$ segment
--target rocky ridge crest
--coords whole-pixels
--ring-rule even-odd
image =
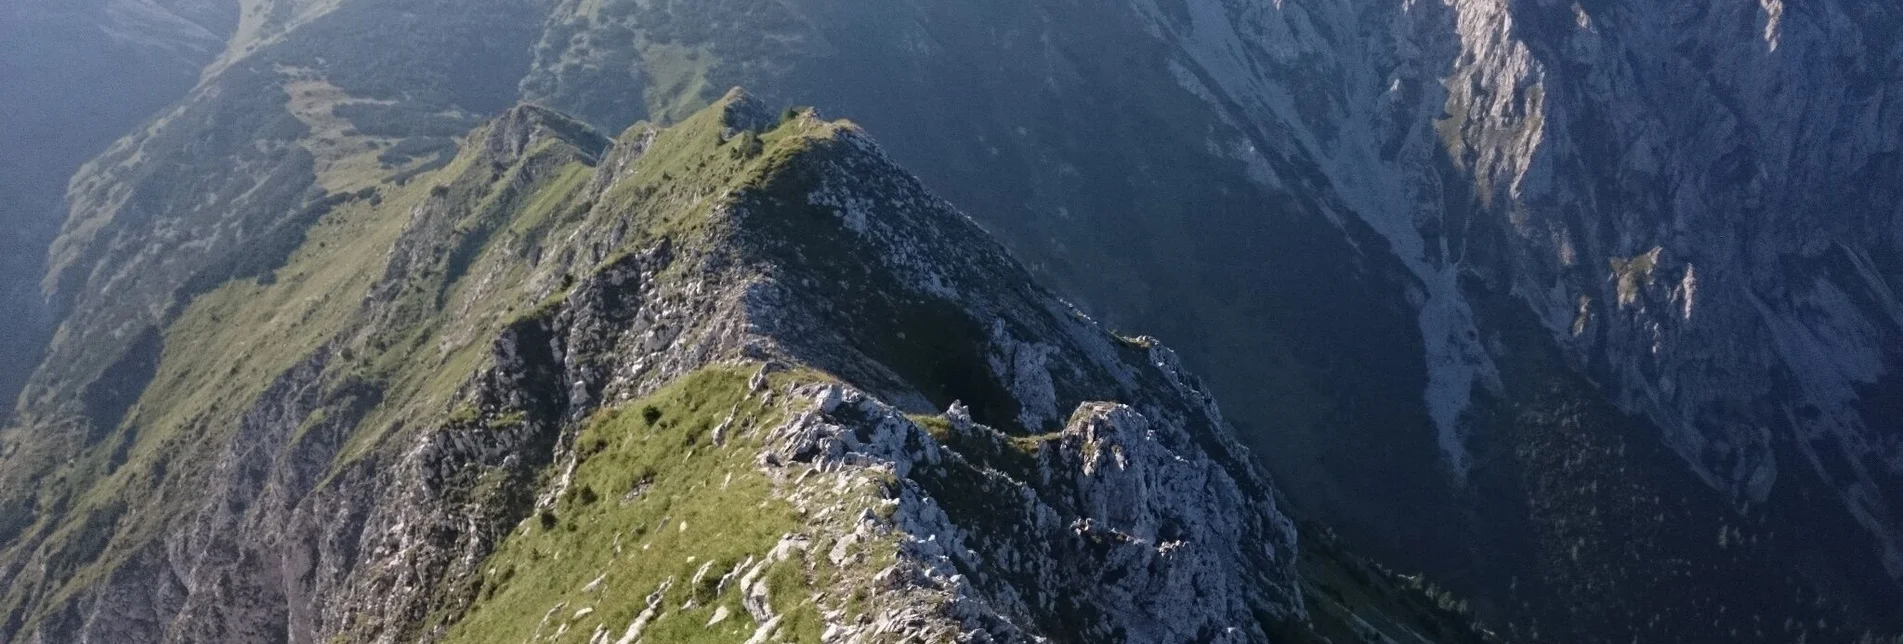
[[[188,304],[162,336],[154,388],[190,375],[194,322],[271,305],[271,292],[308,287],[304,272],[358,248],[383,248],[381,276],[314,304],[286,333],[311,340],[259,389],[222,379],[208,385],[235,409],[145,395],[131,408],[123,451],[67,516],[42,514],[4,554],[9,617],[4,639],[26,642],[149,641],[457,641],[491,636],[469,628],[499,607],[549,600],[531,639],[632,642],[693,617],[713,633],[743,621],[753,636],[871,642],[898,631],[984,641],[1266,640],[1268,631],[1304,619],[1292,523],[1277,510],[1275,491],[1231,437],[1211,397],[1154,340],[1118,338],[1040,288],[970,220],[924,191],[853,126],[797,111],[778,118],[737,92],[671,129],[638,126],[612,144],[556,113],[519,107],[472,135],[459,159],[408,188],[341,205],[316,228],[369,225],[353,244],[317,233],[266,283],[220,287],[262,290],[248,301],[227,301],[223,290]],[[498,574],[497,564],[549,540],[613,532],[561,521],[615,521],[660,508],[727,507],[694,495],[747,487],[762,482],[749,504],[786,509],[784,529],[727,565],[739,576],[673,575],[627,596],[603,590],[669,567],[622,554],[643,534],[679,533],[718,542],[684,522],[614,534],[615,545],[566,555],[612,557],[566,591],[543,596]],[[682,440],[681,464],[627,472],[616,459]],[[720,480],[697,478],[694,462],[738,463]],[[72,551],[72,535],[99,542],[92,553]],[[630,481],[608,501],[602,480]],[[696,407],[706,399],[732,400],[729,410]],[[188,468],[193,453],[206,454],[209,469]],[[166,431],[179,418],[195,437]],[[401,226],[375,223],[400,212]]]

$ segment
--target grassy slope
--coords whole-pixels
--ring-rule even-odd
[[[383,211],[365,202],[334,210],[317,225],[306,244],[268,285],[251,280],[235,281],[197,299],[164,333],[165,346],[155,378],[124,424],[107,440],[39,486],[43,506],[73,506],[73,510],[38,529],[56,527],[47,541],[48,556],[76,565],[72,578],[50,573],[42,582],[61,587],[55,598],[85,587],[197,501],[197,483],[243,412],[276,376],[298,363],[342,328],[376,274],[361,267],[381,256],[402,226],[401,218],[376,216]],[[93,562],[86,552],[66,552],[82,533],[113,543]],[[106,524],[76,520],[113,507],[128,508],[122,517]],[[20,601],[32,586],[15,585],[7,595],[8,605]]]
[[[723,365],[696,372],[647,397],[597,413],[577,438],[581,459],[571,485],[554,506],[523,522],[486,563],[479,601],[449,629],[448,642],[514,642],[563,632],[551,641],[586,641],[598,628],[618,639],[647,605],[627,598],[659,597],[657,616],[646,628],[646,642],[743,641],[755,628],[741,604],[736,582],[721,590],[721,578],[751,560],[764,557],[783,537],[807,525],[792,505],[772,492],[775,486],[754,464],[764,433],[787,416],[784,407],[749,395],[747,369]],[[794,557],[767,568],[772,606],[786,617],[779,632],[789,641],[818,641],[818,608],[811,597],[814,582],[802,561]],[[775,374],[776,387],[813,374]],[[717,445],[711,433],[724,424],[731,438]],[[706,625],[722,606],[731,617],[711,627]]]
[[[755,629],[732,587],[716,594],[719,579],[751,557],[764,557],[782,537],[809,525],[754,465],[764,429],[782,420],[786,410],[748,397],[745,370],[717,366],[697,372],[641,400],[603,410],[588,422],[575,443],[583,456],[572,483],[554,507],[525,521],[486,563],[478,601],[464,614],[442,614],[432,618],[449,624],[450,642],[504,642],[562,633],[570,640],[585,641],[600,628],[611,641],[621,636],[646,605],[598,601],[605,597],[647,597],[660,607],[645,631],[646,642],[739,641]],[[732,96],[672,127],[657,132],[639,124],[623,137],[622,145],[649,145],[648,150],[600,201],[611,209],[636,212],[636,239],[669,238],[692,245],[720,237],[725,221],[710,214],[730,192],[753,187],[817,141],[847,126],[793,113],[763,132],[731,132],[723,121]],[[775,636],[790,641],[818,641],[820,624],[813,589],[833,586],[842,573],[827,563],[806,563],[797,557],[766,568],[774,611],[786,615]],[[821,377],[808,371],[773,376],[774,386]],[[714,446],[710,432],[725,422],[736,438]],[[889,544],[869,546],[874,562],[892,557]],[[730,615],[719,624],[707,625],[722,606]],[[817,543],[810,551],[827,552],[831,544]],[[858,599],[845,597],[849,615]]]
[[[92,585],[127,556],[199,504],[209,468],[237,428],[239,419],[274,380],[352,327],[393,243],[409,221],[406,215],[429,194],[430,181],[418,181],[405,188],[384,184],[378,197],[348,203],[323,216],[288,262],[266,278],[234,280],[194,299],[162,333],[164,345],[155,376],[119,428],[93,448],[59,470],[36,490],[41,508],[51,508],[27,534],[47,535],[44,548],[30,554],[18,545],[5,558],[44,557],[67,565],[9,589],[5,603],[17,612],[23,603],[56,603]],[[436,356],[421,355],[419,342],[335,367],[326,377],[338,386],[353,378],[390,379],[413,400],[433,398],[440,409],[447,390],[426,387],[446,364],[472,365],[473,349]],[[417,319],[416,337],[429,338],[442,320],[433,315]],[[467,158],[436,175],[453,178],[471,164]],[[111,522],[99,520],[105,509],[114,509]],[[557,181],[556,189],[572,189]]]
[[[544,140],[517,165],[491,176],[468,151],[445,168],[404,182],[377,184],[375,196],[345,202],[321,217],[284,265],[262,278],[230,281],[193,299],[161,333],[163,344],[154,377],[118,427],[74,460],[48,466],[52,473],[25,491],[40,511],[19,528],[22,538],[0,555],[0,563],[31,563],[0,594],[0,605],[15,624],[31,624],[41,611],[79,595],[199,506],[210,468],[237,430],[238,422],[273,381],[330,343],[343,342],[344,358],[330,362],[323,377],[331,390],[366,384],[379,390],[382,402],[357,424],[339,462],[362,458],[404,426],[432,426],[448,415],[458,388],[479,368],[496,331],[534,311],[525,258],[533,249],[589,225],[582,189],[594,172],[560,143]],[[748,184],[842,125],[800,117],[762,134],[726,138],[721,118],[726,101],[656,135],[648,152],[605,199],[600,215],[631,213],[639,226],[626,246],[639,247],[665,236],[689,241],[717,236],[720,222],[708,218],[717,196]],[[390,314],[365,333],[362,308],[394,245],[432,194],[449,199],[458,217],[439,246],[461,250],[431,257],[385,305]],[[530,166],[537,167],[526,191],[506,189]],[[627,136],[629,142],[651,130],[640,125]]]

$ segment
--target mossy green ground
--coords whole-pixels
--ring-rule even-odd
[[[671,236],[678,240],[700,238],[714,232],[711,227],[724,223],[711,216],[715,207],[726,204],[726,198],[739,190],[756,188],[817,141],[832,137],[851,124],[841,121],[823,121],[801,112],[764,131],[733,130],[725,122],[727,110],[741,99],[734,93],[672,127],[658,130],[639,123],[620,139],[623,146],[640,145],[643,138],[652,137],[645,152],[601,199],[614,210],[639,213],[640,233],[647,238]]]
[[[807,524],[792,505],[774,494],[773,484],[755,463],[764,433],[785,419],[786,410],[749,393],[750,368],[723,366],[700,370],[642,399],[599,412],[579,435],[575,447],[579,462],[571,483],[554,506],[526,519],[485,563],[481,591],[472,609],[450,627],[447,642],[519,642],[565,632],[549,641],[587,641],[598,628],[618,639],[647,606],[646,598],[665,587],[658,614],[643,633],[647,642],[732,642],[745,640],[757,627],[742,606],[737,581],[716,595],[720,579],[750,559],[761,560],[785,537]],[[798,554],[768,569],[769,598],[775,612],[785,615],[777,640],[818,641],[820,625],[811,578]],[[706,625],[722,606],[730,616],[720,624]],[[775,375],[775,387],[807,375]],[[724,425],[727,441],[717,445],[712,434]]]

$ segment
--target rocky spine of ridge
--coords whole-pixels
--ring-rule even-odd
[[[144,394],[112,437],[120,456],[86,452],[61,477],[97,476],[91,492],[45,504],[0,556],[8,614],[0,640],[25,642],[456,641],[477,638],[457,625],[496,610],[491,594],[515,597],[485,560],[551,531],[537,516],[571,515],[580,484],[606,467],[594,452],[630,433],[581,444],[618,418],[647,414],[639,403],[726,372],[750,374],[744,387],[707,385],[683,395],[737,395],[732,410],[681,463],[739,450],[748,466],[693,485],[710,493],[739,479],[764,481],[761,503],[793,507],[788,531],[736,564],[734,579],[670,579],[633,596],[591,594],[586,610],[552,597],[537,639],[632,643],[683,614],[721,604],[706,628],[743,623],[755,639],[870,641],[900,631],[971,641],[1257,641],[1306,618],[1295,567],[1295,526],[1278,511],[1275,491],[1231,437],[1210,394],[1154,341],[1118,338],[1037,286],[985,233],[894,165],[854,126],[793,112],[779,118],[736,93],[672,129],[638,126],[612,144],[556,113],[520,107],[479,130],[446,169],[327,212],[324,226],[400,215],[393,239],[357,241],[381,249],[380,275],[351,297],[323,300],[288,328],[312,347],[253,392],[235,379],[214,380],[240,407],[206,406],[182,422],[199,433],[155,443],[179,402]],[[232,288],[297,288],[304,270],[353,245],[307,242],[266,283],[226,285],[183,307],[162,333],[153,388],[184,376],[186,327]],[[638,481],[613,511],[643,512]],[[646,476],[671,486],[668,466]]]

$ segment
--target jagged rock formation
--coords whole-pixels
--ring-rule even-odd
[[[333,205],[269,278],[229,282],[182,303],[158,335],[153,375],[121,425],[56,473],[32,498],[0,561],[8,617],[0,639],[23,642],[224,641],[682,641],[688,632],[715,639],[877,641],[894,632],[970,641],[1260,641],[1306,620],[1295,564],[1295,527],[1201,385],[1153,340],[1118,338],[1035,285],[995,241],[896,167],[856,127],[800,112],[777,118],[736,93],[672,129],[638,126],[614,142],[542,108],[518,107],[477,132],[442,171]],[[12,434],[8,459],[31,458],[37,436]]]

